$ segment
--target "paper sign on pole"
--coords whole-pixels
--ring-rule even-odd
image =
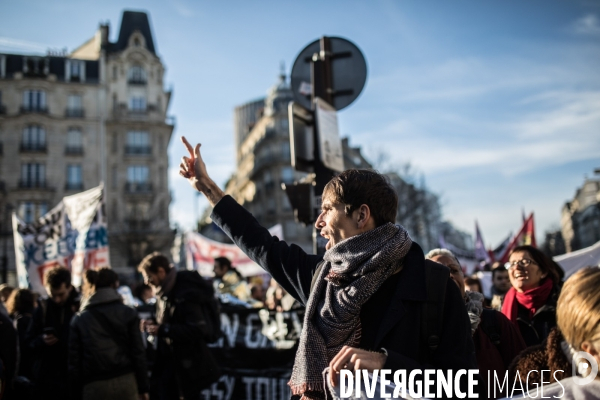
[[[316,118],[319,140],[320,159],[326,167],[334,171],[340,172],[344,171],[344,164],[341,140],[339,134],[337,115],[337,111],[330,105],[320,98],[316,98]]]

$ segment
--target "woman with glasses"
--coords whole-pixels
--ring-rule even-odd
[[[502,307],[502,313],[511,321],[518,326],[522,336],[527,346],[537,345],[543,342],[556,324],[556,305],[560,290],[560,280],[557,265],[539,250],[531,246],[526,245],[516,247],[510,254],[508,263],[504,266],[508,269],[512,288],[506,293]]]

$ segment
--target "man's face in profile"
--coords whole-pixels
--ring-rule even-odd
[[[214,272],[216,278],[222,278],[225,274],[227,272],[228,268],[222,265],[218,262],[214,262],[213,268],[213,272]]]
[[[143,274],[145,283],[155,288],[160,287],[161,287],[162,283],[165,278],[166,274],[165,270],[163,268],[159,267],[156,273],[155,273],[148,271],[144,271]]]
[[[47,286],[46,289],[48,293],[51,300],[58,305],[62,305],[65,304],[73,287],[69,284],[70,285],[63,283],[58,287],[53,287]]]
[[[328,250],[340,242],[357,234],[360,233],[356,223],[352,217],[345,214],[344,205],[340,203],[332,201],[331,196],[324,196],[321,209],[322,210],[315,224],[316,228],[321,230],[320,235],[329,240],[326,246],[326,250]]]

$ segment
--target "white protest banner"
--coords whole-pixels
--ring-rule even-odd
[[[109,266],[109,255],[107,229],[107,224],[103,209],[103,185],[75,195],[65,197],[57,206],[33,223],[29,224],[22,221],[13,212],[13,227],[18,280],[19,286],[24,288],[28,287],[40,293],[45,294],[42,281],[45,270],[57,266],[64,266],[72,271],[74,285],[80,285],[82,272],[87,269],[96,269]]]
[[[258,275],[266,273],[263,269],[255,263],[235,245],[222,243],[212,240],[196,232],[189,232],[185,234],[185,245],[187,261],[187,268],[198,271],[200,275],[210,277],[214,275],[213,270],[214,258],[221,257],[225,257],[229,259],[234,267],[245,277]],[[281,224],[278,224],[269,229],[271,235],[276,236],[283,241],[283,230]]]

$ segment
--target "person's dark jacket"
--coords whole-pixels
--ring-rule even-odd
[[[6,386],[5,388],[7,396],[12,393],[12,383],[16,373],[17,363],[18,344],[17,333],[10,318],[0,312],[0,378]],[[2,397],[2,389],[0,386],[0,397]]]
[[[26,377],[30,380],[32,377],[32,365],[33,361],[31,348],[27,344],[26,339],[27,331],[32,320],[32,314],[16,314],[13,318],[14,324],[16,327],[19,339],[19,366],[17,375]]]
[[[33,364],[33,369],[32,373],[37,385],[41,388],[53,388],[59,391],[66,390],[67,386],[68,364],[68,349],[70,326],[71,319],[79,309],[79,293],[73,288],[67,300],[63,305],[59,305],[50,299],[43,299],[34,312],[32,320],[27,332],[26,340],[32,350]],[[53,328],[58,340],[56,344],[49,346],[45,344],[42,337],[46,328]]]
[[[220,375],[219,368],[210,351],[205,341],[206,329],[204,309],[204,305],[215,296],[213,286],[195,271],[177,271],[174,287],[168,292],[159,297],[157,301],[157,317],[159,324],[157,358],[153,373],[153,380],[155,372],[161,374],[165,369],[174,368],[184,395],[198,393],[217,379]]]
[[[547,299],[545,304],[536,311],[531,319],[529,310],[519,304],[518,305],[517,323],[521,334],[527,346],[532,346],[540,344],[547,338],[551,331],[556,325],[556,307],[560,291],[560,286],[555,285]]]
[[[69,379],[72,392],[77,393],[85,384],[95,381],[111,379],[131,373],[135,374],[139,393],[147,393],[149,389],[145,352],[140,330],[140,322],[134,309],[123,304],[121,295],[114,288],[101,288],[96,291],[78,314],[72,319],[69,348]]]
[[[361,313],[362,337],[369,340],[361,340],[361,347],[371,350],[386,349],[388,353],[385,369],[399,370],[406,369],[408,374],[413,370],[431,368],[446,370],[477,369],[468,315],[462,297],[456,284],[448,278],[444,304],[441,340],[437,349],[431,354],[421,327],[422,307],[426,299],[427,287],[425,277],[425,262],[434,263],[424,259],[423,250],[414,242],[409,252],[404,258],[402,270],[389,278],[363,307]],[[302,304],[306,304],[309,297],[312,278],[322,259],[323,255],[309,255],[298,246],[280,241],[259,224],[254,217],[230,196],[226,196],[214,207],[211,218],[249,257],[263,268],[289,293]],[[388,281],[396,286],[386,288]]]
[[[482,319],[473,336],[477,359],[478,366],[480,370],[480,380],[482,387],[479,394],[488,394],[488,385],[494,382],[494,372],[501,383],[511,363],[526,347],[518,329],[505,315],[498,311],[490,309],[486,309],[482,314]],[[495,393],[491,385],[489,394],[496,393],[502,397],[507,394],[496,387]],[[487,321],[488,318],[494,318],[496,321]],[[490,379],[488,382],[488,370]]]

